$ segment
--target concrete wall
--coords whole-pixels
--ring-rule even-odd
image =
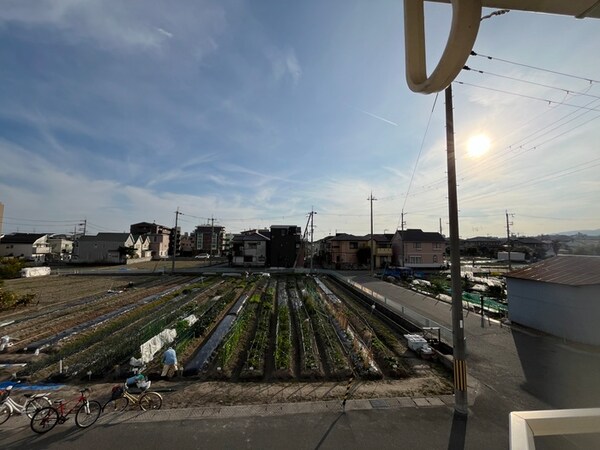
[[[571,286],[526,280],[508,278],[507,282],[509,319],[513,322],[551,334],[558,337],[577,342],[594,345],[600,345],[600,328],[597,321],[600,316],[600,285],[584,286]]]

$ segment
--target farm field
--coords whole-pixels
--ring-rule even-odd
[[[0,375],[5,380],[13,373],[30,381],[58,380],[70,383],[108,383],[131,375],[130,358],[144,358],[146,375],[158,381],[161,369],[162,344],[148,352],[148,343],[159,336],[167,336],[177,351],[181,372],[175,379],[180,388],[172,397],[173,404],[184,405],[195,392],[204,404],[273,401],[273,392],[281,392],[281,401],[298,401],[305,397],[334,395],[350,377],[361,381],[366,392],[399,395],[432,395],[453,393],[449,375],[434,362],[421,360],[407,348],[403,337],[325,277],[279,275],[268,277],[235,278],[179,276],[69,276],[11,280],[5,286],[17,293],[37,293],[32,306],[0,313],[0,334],[10,336],[13,345],[0,355],[0,363],[20,363],[26,366],[8,366]],[[288,386],[297,386],[298,396],[284,394]]]

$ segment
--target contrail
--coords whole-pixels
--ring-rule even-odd
[[[377,119],[395,126],[400,126],[396,123],[381,117],[367,111],[363,110],[359,108],[354,108],[358,111]]]

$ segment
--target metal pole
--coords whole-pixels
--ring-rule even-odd
[[[179,214],[178,207],[175,213],[176,215],[175,226],[173,232],[173,242],[172,249],[173,247],[172,262],[172,268],[171,272],[174,273],[175,267],[176,248],[177,244],[177,237],[178,217]]]
[[[316,214],[315,210],[311,210],[311,214],[310,218],[311,222],[311,235],[310,256],[310,272],[312,275],[313,271],[314,249],[313,245],[314,245],[313,237],[314,235],[314,214]]]
[[[455,411],[460,414],[468,415],[467,390],[466,345],[464,335],[464,325],[462,303],[459,232],[457,191],[456,184],[455,152],[454,141],[452,91],[450,84],[445,90],[446,112],[447,165],[448,177],[448,197],[451,258],[452,306],[453,349],[454,365]]]

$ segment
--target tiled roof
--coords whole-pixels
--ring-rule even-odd
[[[409,229],[402,231],[398,231],[403,241],[408,242],[445,242],[444,237],[440,233],[436,232],[424,232],[420,229]]]
[[[502,241],[500,238],[496,237],[490,237],[482,236],[484,237],[479,236],[479,237],[468,238],[464,240],[467,242],[498,242]]]
[[[544,282],[575,286],[593,285],[600,284],[600,256],[590,256],[566,255],[551,258],[521,269],[516,270],[506,274],[506,278],[511,278]]]
[[[373,234],[373,240],[376,242],[390,242],[394,235],[393,234],[389,234],[385,233],[387,234]],[[370,239],[370,234],[366,235],[365,236],[369,241]]]
[[[349,234],[343,233],[341,233],[331,238],[330,241],[366,241],[370,239],[370,237],[361,236],[357,236]]]
[[[125,242],[129,237],[131,233],[99,233],[95,236],[90,236],[86,235],[79,238],[80,240],[91,241],[96,241],[119,242]]]
[[[12,234],[6,235],[1,239],[1,243],[6,244],[32,244],[39,239],[47,234],[25,233],[14,233]]]

